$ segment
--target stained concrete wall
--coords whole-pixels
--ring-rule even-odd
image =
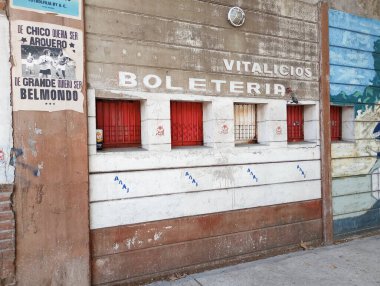
[[[248,257],[295,247],[300,240],[317,243],[321,240],[321,204],[319,122],[319,92],[318,7],[298,1],[162,1],[107,1],[91,0],[86,2],[87,79],[90,88],[88,92],[91,235],[93,243],[93,280],[95,284],[140,280],[181,269],[202,267],[221,264],[240,256]],[[118,148],[96,151],[96,99],[140,100],[141,105],[142,149]],[[188,148],[172,148],[171,143],[171,125],[170,104],[173,100],[199,102],[203,104],[204,146]],[[234,129],[234,102],[258,104],[258,144],[235,146]],[[287,143],[286,107],[290,102],[290,96],[284,92],[286,87],[292,87],[305,111],[305,142],[294,144]],[[227,14],[231,5],[238,5],[245,10],[247,18],[242,28],[235,28],[227,22]],[[298,74],[274,72],[274,65],[299,67]],[[142,79],[150,74],[157,75],[163,82],[153,88]],[[237,68],[241,61],[248,62],[249,69]],[[250,81],[261,89],[247,91]],[[136,85],[128,87],[128,82],[136,76]],[[218,90],[215,80],[226,81]],[[281,86],[283,92],[276,92],[275,85]],[[197,81],[197,88],[190,82]],[[252,72],[252,66],[259,70]]]
[[[328,1],[330,8],[359,16],[367,18],[376,19],[380,19],[380,2],[376,0],[330,0]]]
[[[36,6],[33,12],[22,3],[16,7],[8,7],[11,31],[12,81],[12,95],[14,154],[11,161],[15,168],[15,183],[13,198],[13,208],[16,219],[16,285],[90,285],[89,251],[88,190],[87,120],[84,82],[83,51],[83,22],[81,1],[64,1],[63,9],[70,4],[77,5],[78,16],[74,19],[60,13],[47,13],[42,9],[49,5],[54,8],[57,1],[47,1],[42,7],[36,2],[27,3]],[[71,65],[66,66],[66,76],[58,68],[58,56],[61,51],[70,59]],[[66,95],[74,90],[79,95],[77,100],[65,96],[58,99],[52,95],[59,93]],[[46,96],[39,98],[41,85]],[[34,60],[28,61],[29,52]]]

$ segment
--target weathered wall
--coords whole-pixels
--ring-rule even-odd
[[[14,177],[14,167],[10,165],[10,161],[12,154],[13,141],[12,134],[12,117],[10,71],[11,66],[9,61],[10,57],[9,34],[9,22],[3,10],[5,6],[5,2],[0,2],[0,34],[1,38],[0,47],[1,52],[0,55],[0,285],[7,285],[14,282],[15,274],[15,267],[14,263],[15,257],[15,230],[14,215],[12,209],[12,200]]]
[[[377,0],[328,0],[329,4],[332,9],[343,11],[347,13],[353,14],[359,16],[367,18],[380,19],[380,2]]]
[[[349,142],[335,142],[332,146],[332,171],[333,181],[332,185],[334,221],[334,232],[336,236],[347,235],[362,230],[380,226],[379,188],[376,182],[378,175],[372,175],[379,169],[380,147],[379,136],[380,90],[380,21],[373,19],[360,17],[335,10],[330,10],[329,14],[330,60],[330,83],[331,104],[344,105],[343,122],[343,132],[347,133]]]
[[[89,256],[88,184],[87,125],[83,64],[83,18],[81,14],[81,1],[65,1],[61,6],[55,5],[58,1],[46,1],[41,7],[39,2],[10,1],[9,11],[11,28],[12,80],[12,95],[14,150],[11,164],[15,167],[15,187],[13,199],[16,222],[16,285],[90,285]],[[70,59],[71,65],[67,65],[65,76],[61,70],[58,76],[58,56],[60,52]],[[79,15],[73,18],[59,12],[71,5],[79,5]],[[66,94],[79,94],[78,98],[68,97],[57,99],[55,94],[62,91]],[[63,82],[68,86],[74,82],[78,84],[74,88],[63,86]],[[23,6],[31,4],[33,11]],[[60,9],[57,13],[50,13],[55,8]],[[44,12],[47,6],[49,13]]]
[[[90,214],[93,261],[92,266],[94,284],[139,280],[186,269],[192,270],[220,264],[236,259],[249,258],[296,248],[300,242],[319,243],[322,237],[319,132],[319,94],[318,7],[298,1],[212,1],[111,1],[87,0],[86,7],[88,101],[90,185]],[[114,149],[97,151],[95,144],[96,115],[95,98],[132,99],[142,101],[142,149]],[[204,102],[204,146],[196,148],[171,148],[170,125],[170,100],[183,100]],[[233,102],[256,103],[259,107],[258,117],[259,144],[234,147]],[[285,87],[292,87],[305,109],[305,142],[301,144],[287,144],[286,107],[290,97],[284,95]],[[229,6],[237,4],[246,11],[247,21],[241,28],[233,28],[226,19]],[[310,74],[281,74],[273,71],[275,64],[299,67],[310,70]],[[257,62],[263,71],[238,70],[236,66],[227,68],[232,61]],[[147,87],[142,78],[148,74],[158,75],[164,82],[157,88]],[[246,90],[247,81],[261,86],[260,90]],[[226,80],[219,90],[211,80]],[[192,87],[188,78],[197,79],[198,88]],[[127,86],[134,74],[137,86]],[[228,85],[235,80],[241,88],[234,89]],[[264,63],[272,70],[264,72]]]
[[[1,50],[3,51],[0,56],[0,62],[1,66],[0,75],[0,90],[1,94],[0,101],[1,110],[0,117],[0,135],[1,133],[0,142],[0,184],[12,184],[14,181],[14,167],[9,164],[11,154],[11,150],[13,146],[12,129],[12,115],[11,96],[10,98],[11,90],[10,64],[9,59],[10,59],[9,34],[9,22],[4,11],[0,10],[0,32],[2,37],[1,46]]]

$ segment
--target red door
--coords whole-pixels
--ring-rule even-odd
[[[288,105],[287,108],[287,128],[288,142],[297,142],[304,141],[304,127],[303,110],[303,106],[298,105],[292,106],[294,105]]]
[[[341,140],[342,128],[342,119],[341,121],[342,115],[342,108],[338,106],[330,106],[330,112],[331,132],[331,139],[332,141],[336,141]]]

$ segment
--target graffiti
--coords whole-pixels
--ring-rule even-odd
[[[222,124],[221,128],[219,132],[221,134],[228,134],[229,130],[228,125],[226,124]]]
[[[297,166],[297,170],[299,170],[300,174],[302,174],[303,177],[306,178],[306,174],[303,170],[298,164]]]
[[[3,162],[5,158],[5,154],[3,150],[4,149],[0,149],[0,162]]]
[[[374,105],[380,101],[380,39],[369,35],[365,36],[356,33],[356,28],[351,26],[354,24],[348,24],[347,29],[353,31],[342,30],[338,28],[330,28],[330,47],[331,83],[330,87],[331,93],[331,101],[335,103],[344,104],[354,104],[355,110],[355,118],[370,110],[374,110]],[[354,16],[336,11],[330,10],[330,19],[337,22],[339,18],[343,17],[348,22],[364,21],[356,19]],[[372,27],[380,27],[380,21],[367,19],[372,23],[365,26]]]
[[[38,166],[33,166],[29,164],[22,162],[18,161],[18,158],[24,154],[23,150],[20,148],[11,148],[10,154],[10,158],[9,165],[14,167],[19,166],[27,170],[31,171],[33,175],[37,177],[41,176],[41,171],[43,168],[44,163],[42,162],[38,164],[36,165]]]
[[[249,167],[247,170],[247,174],[248,172],[249,174],[252,178],[254,180],[257,182],[258,182],[258,179],[253,169],[251,170]]]
[[[189,172],[186,171],[185,173],[185,177],[189,177],[187,178],[192,182],[190,183],[195,184],[196,187],[198,187],[198,183]]]
[[[282,129],[281,126],[277,126],[276,130],[276,134],[279,135],[283,134],[282,133]]]
[[[38,135],[42,135],[42,129],[40,129],[36,127],[34,129],[35,134]]]
[[[353,106],[354,113],[353,120],[360,123],[355,126],[355,147],[358,151],[359,140],[371,138],[376,141],[380,139],[380,122],[375,123],[379,119],[380,83],[380,40],[378,36],[380,21],[361,17],[330,9],[329,13],[330,65],[330,102],[345,106]],[[379,226],[380,220],[379,205],[379,182],[380,152],[371,141],[365,148],[369,156],[377,156],[368,167],[367,184],[348,184],[345,189],[353,188],[349,193],[357,193],[359,187],[368,190],[357,197],[346,196],[345,208],[341,210],[342,216],[334,216],[334,235],[343,235],[361,230]],[[367,207],[359,212],[355,206],[359,204],[356,200],[360,200],[366,203]],[[339,207],[340,198],[334,198],[334,213]],[[353,181],[360,177],[354,175],[343,179]],[[333,185],[333,192],[341,191]],[[341,182],[342,178],[336,178],[337,182]]]
[[[125,180],[124,183],[121,179],[120,180],[118,176],[115,176],[114,178],[114,182],[118,182],[117,183],[121,189],[122,190],[127,192],[128,193],[130,192],[130,188],[128,187],[127,186]]]
[[[15,148],[11,148],[10,156],[10,160],[9,165],[15,167],[16,163],[18,157],[23,155],[23,150],[21,149]]]
[[[23,162],[18,162],[17,160],[16,164],[21,167],[32,172],[32,174],[36,177],[40,177],[41,175],[41,171],[43,168],[43,162],[42,162],[35,167],[31,165],[27,164]]]
[[[163,126],[161,125],[157,127],[156,132],[156,136],[164,136],[165,131]]]
[[[380,25],[380,21],[358,17],[338,11],[330,10],[329,15],[329,19],[334,23],[329,33],[331,38],[330,47],[331,83],[330,87],[331,93],[331,102],[335,102],[341,104],[354,104],[355,112],[355,118],[364,117],[370,121],[377,117],[376,105],[380,100],[380,38],[375,36]],[[370,128],[366,127],[362,130],[367,136],[371,135],[375,139],[380,140],[380,123],[378,123],[372,133]],[[371,173],[378,168],[377,161],[369,173]],[[344,23],[344,29],[341,29],[341,23]],[[357,32],[366,32],[365,36]],[[379,158],[379,152],[375,151],[375,152]]]

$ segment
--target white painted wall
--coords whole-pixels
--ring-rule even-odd
[[[9,165],[11,149],[13,147],[12,128],[12,114],[11,97],[10,99],[11,91],[10,64],[9,59],[10,55],[9,40],[9,22],[5,14],[0,13],[0,55],[0,184],[10,184],[14,182],[14,167]]]
[[[124,200],[104,201],[91,203],[90,216],[90,225],[91,229],[152,221],[172,218],[227,211],[240,209],[302,201],[317,199],[321,198],[321,187],[320,180],[311,181],[251,187],[232,189],[222,189],[210,191],[178,194],[167,196],[158,196],[128,199]]]
[[[188,94],[177,94],[151,93],[134,91],[122,92],[118,91],[88,90],[89,137],[90,199],[91,229],[217,212],[315,199],[321,198],[320,183],[319,107],[317,101],[301,101],[305,108],[305,142],[288,144],[287,139],[286,108],[287,100],[280,98],[230,97],[204,96]],[[125,148],[97,151],[95,143],[96,132],[95,103],[96,97],[141,100],[142,140],[142,148],[138,150]],[[184,148],[172,148],[170,132],[170,100],[202,101],[204,105],[204,146]],[[233,102],[241,102],[258,104],[258,122],[259,144],[254,144],[235,146]],[[159,126],[163,126],[165,130],[164,135],[158,137],[155,129]],[[223,125],[228,125],[228,132],[221,132]]]

